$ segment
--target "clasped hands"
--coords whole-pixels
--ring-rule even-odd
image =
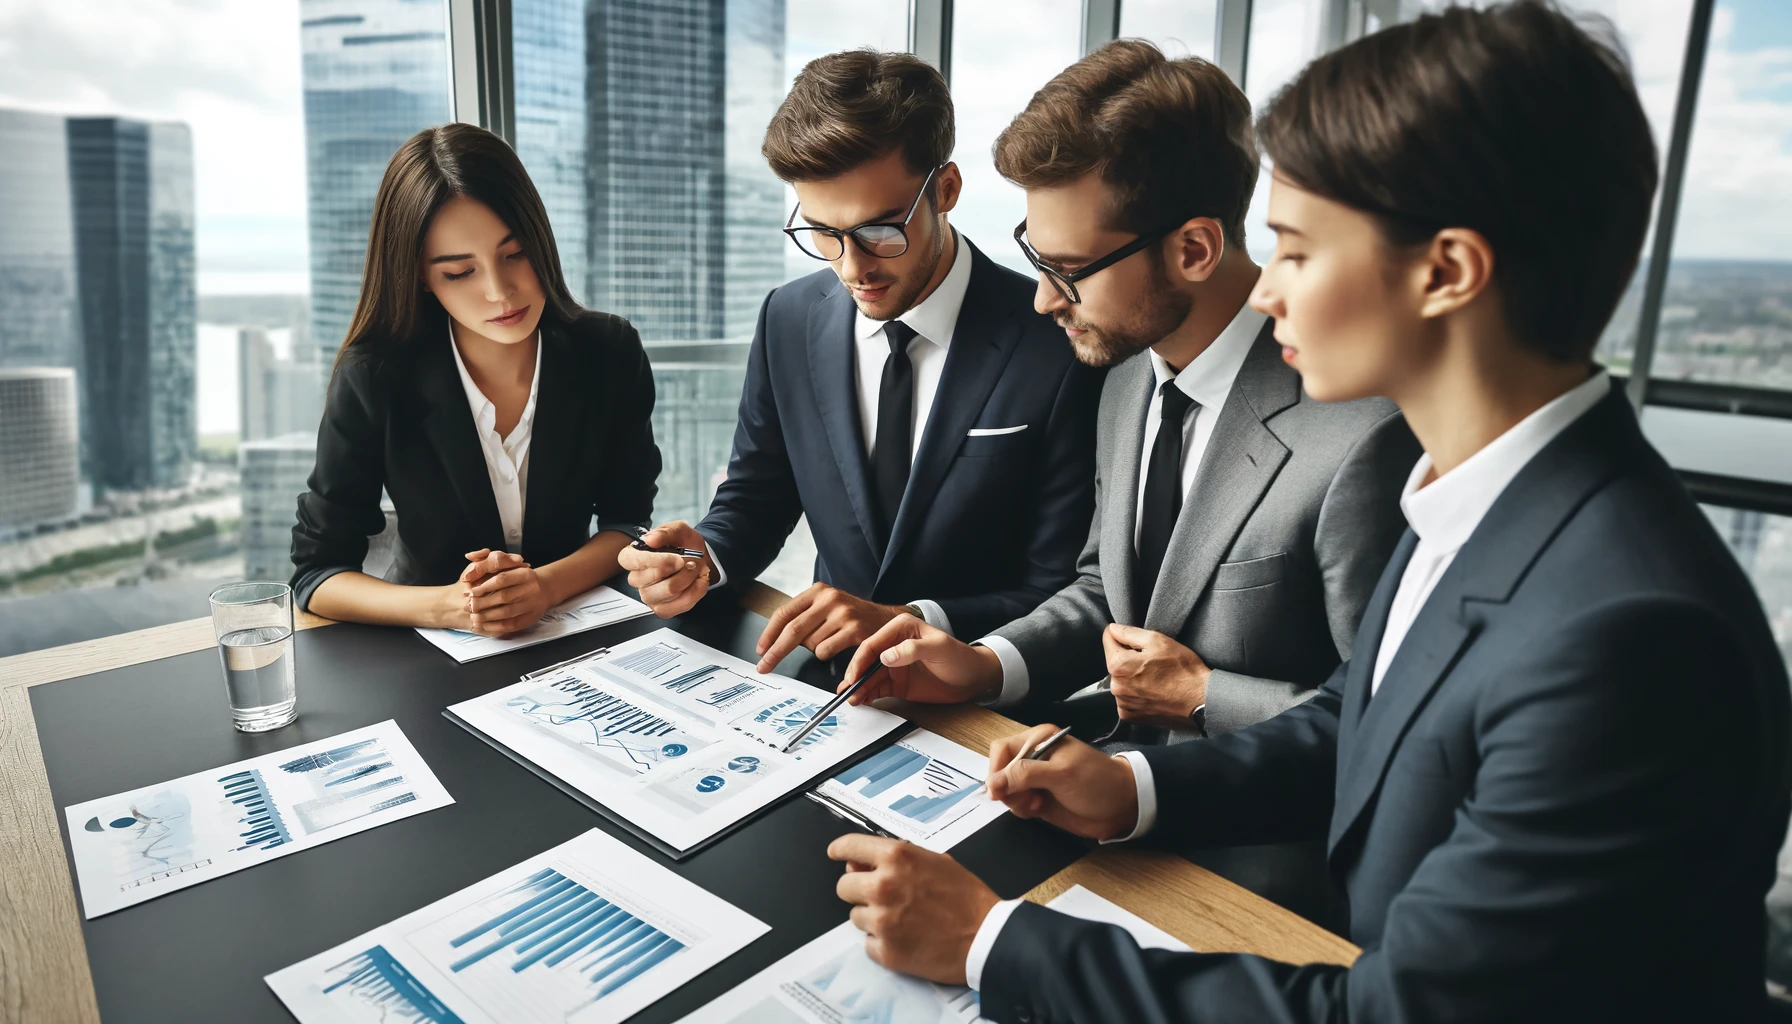
[[[533,626],[554,603],[536,570],[518,554],[487,549],[465,553],[469,563],[455,583],[442,589],[447,627],[502,638]]]

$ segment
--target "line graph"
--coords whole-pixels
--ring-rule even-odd
[[[681,725],[576,677],[564,676],[508,700],[506,709],[563,741],[594,752],[615,764],[638,774],[707,746],[710,741],[687,732]]]
[[[824,707],[822,703],[792,697],[776,701],[751,716],[757,738],[762,742],[781,747],[784,739],[807,724]],[[838,715],[830,714],[805,736],[792,752],[802,751],[833,738],[839,730],[840,722]]]

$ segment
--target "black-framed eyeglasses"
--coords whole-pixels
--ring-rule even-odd
[[[800,203],[794,208],[783,230],[804,253],[816,259],[830,262],[843,258],[845,251],[845,239],[850,236],[858,248],[867,255],[885,259],[899,257],[905,253],[909,244],[906,227],[913,217],[936,174],[945,165],[940,165],[929,172],[907,213],[900,222],[864,224],[847,229],[805,225],[794,226],[800,210]]]
[[[1156,243],[1182,224],[1182,220],[1145,234],[1074,271],[1067,272],[1056,269],[1045,262],[1025,238],[1027,223],[1024,219],[1014,230],[1014,238],[1028,260],[1070,304],[1080,304],[1080,297],[1075,283],[1103,270]]]

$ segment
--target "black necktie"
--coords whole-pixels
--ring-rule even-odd
[[[885,322],[884,333],[891,348],[881,378],[874,450],[874,475],[883,541],[887,545],[909,476],[912,447],[914,394],[913,367],[906,348],[917,332],[897,319]]]
[[[1144,606],[1149,605],[1182,503],[1181,477],[1183,454],[1183,424],[1187,412],[1198,404],[1170,379],[1160,386],[1161,412],[1159,425],[1149,458],[1138,543],[1138,593]]]

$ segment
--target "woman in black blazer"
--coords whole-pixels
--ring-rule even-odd
[[[514,152],[500,138],[474,125],[450,124],[423,130],[399,149],[386,170],[374,207],[362,294],[332,376],[308,492],[300,496],[292,549],[299,606],[329,618],[373,623],[454,628],[501,636],[529,627],[549,608],[617,574],[617,554],[649,521],[660,461],[649,419],[655,396],[651,370],[635,330],[623,318],[580,309],[566,288],[543,203]],[[396,505],[399,533],[396,561],[386,581],[360,572],[370,536],[383,530],[382,488]]]

